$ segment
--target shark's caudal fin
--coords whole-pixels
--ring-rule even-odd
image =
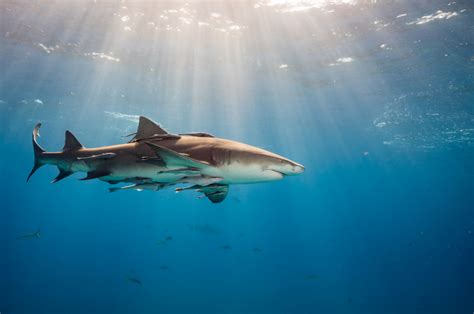
[[[41,123],[37,123],[32,133],[32,139],[34,155],[34,165],[30,173],[27,178],[28,182],[30,178],[41,166],[45,165],[41,162],[41,157],[45,150],[38,144],[37,139],[40,135],[39,134],[39,130],[41,126]]]
[[[65,134],[65,143],[62,151],[64,152],[71,151],[79,150],[85,148],[70,131],[66,131]],[[73,174],[73,172],[67,169],[65,169],[58,167],[59,173],[51,182],[51,183],[55,183],[62,180],[67,177]]]
[[[51,182],[51,183],[55,183],[73,174],[73,172],[71,171],[69,171],[59,168],[58,167],[59,173]]]

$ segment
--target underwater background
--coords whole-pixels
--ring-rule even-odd
[[[0,196],[0,313],[474,313],[474,1],[265,0],[261,1],[160,2],[142,1],[4,1],[0,2]],[[136,129],[139,114],[155,120],[172,133],[200,131],[262,147],[305,165],[305,173],[272,183],[232,186],[225,202],[215,205],[191,191],[176,194],[173,190],[107,193],[108,184],[100,181],[78,181],[81,173],[55,184],[48,183],[58,174],[54,166],[43,167],[26,183],[33,161],[31,132],[36,122],[42,122],[40,144],[48,151],[58,151],[63,147],[65,130],[71,130],[86,147],[125,143]]]

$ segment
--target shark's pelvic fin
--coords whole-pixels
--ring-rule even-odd
[[[63,151],[74,150],[78,150],[84,148],[84,147],[70,131],[66,131],[65,134],[65,144],[63,148]]]
[[[168,134],[168,132],[162,128],[156,123],[150,119],[147,118],[143,116],[139,116],[139,123],[137,131],[132,141],[136,141],[142,139],[150,137],[157,135],[164,135]]]
[[[98,178],[102,177],[107,176],[110,174],[110,171],[100,170],[96,170],[88,172],[87,171],[87,176],[79,180],[89,180]]]
[[[51,182],[51,183],[55,183],[73,174],[73,172],[64,170],[60,168],[57,169],[59,169],[59,173]]]
[[[207,162],[199,161],[190,157],[186,156],[162,146],[149,142],[145,142],[149,147],[153,149],[158,156],[165,162],[167,166],[177,166],[190,167],[200,169],[211,166]]]
[[[27,178],[28,182],[30,178],[41,166],[45,165],[41,162],[41,155],[46,151],[38,144],[37,140],[40,135],[39,132],[40,126],[41,128],[41,123],[37,123],[32,133],[32,139],[34,154],[34,165]]]

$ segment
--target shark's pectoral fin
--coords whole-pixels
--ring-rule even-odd
[[[145,142],[149,147],[153,149],[156,154],[165,162],[167,166],[178,166],[189,167],[198,169],[202,169],[211,166],[206,162],[197,160],[192,158],[188,156],[184,156],[174,151],[159,145],[149,142]]]
[[[197,190],[197,191],[202,193],[213,203],[219,203],[223,201],[226,197],[228,193],[229,187],[230,186],[226,185],[213,184]]]
[[[88,172],[87,171],[87,176],[79,180],[89,180],[99,178],[106,176],[108,176],[110,173],[110,171],[102,170],[96,170]]]
[[[59,169],[59,173],[51,182],[51,183],[55,183],[73,174],[73,172],[64,170],[60,168]]]

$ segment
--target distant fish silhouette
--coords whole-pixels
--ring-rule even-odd
[[[127,281],[138,285],[141,286],[142,286],[142,282],[138,279],[134,277],[129,276],[128,278],[127,276]]]
[[[22,235],[17,237],[17,239],[25,239],[23,240],[30,239],[39,239],[41,237],[41,233],[39,228],[36,232],[29,234]]]
[[[230,250],[231,248],[231,246],[227,245],[223,245],[219,247],[219,249],[226,250]]]
[[[162,240],[156,242],[158,243],[155,244],[160,245],[166,245],[168,242],[173,240],[173,237],[169,235],[167,236]]]
[[[256,253],[261,253],[263,250],[259,248],[255,247],[257,248],[253,248],[252,251]]]
[[[164,265],[160,266],[160,269],[163,270],[167,270],[170,268],[168,266]]]
[[[193,225],[189,225],[188,223],[187,228],[188,226],[189,230],[198,232],[203,234],[212,235],[216,235],[220,234],[220,231],[216,228],[208,224],[198,225],[200,224]]]

